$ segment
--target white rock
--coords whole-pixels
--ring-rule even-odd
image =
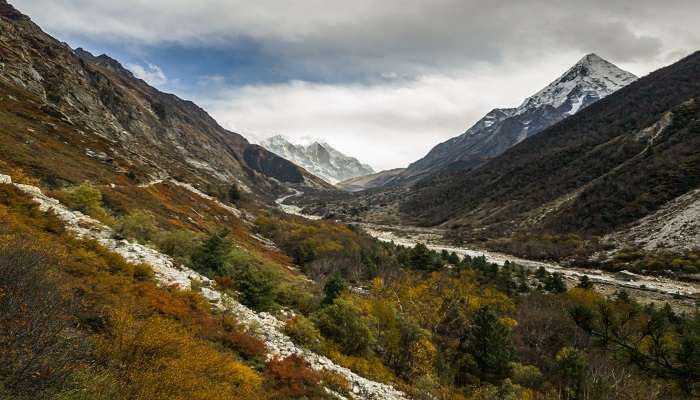
[[[269,358],[283,358],[293,354],[300,355],[314,370],[325,370],[337,373],[349,382],[355,399],[376,399],[399,400],[407,399],[406,395],[391,386],[366,379],[344,367],[335,364],[329,359],[294,344],[289,337],[282,333],[284,323],[268,313],[258,313],[241,304],[226,294],[213,289],[213,282],[208,278],[186,267],[176,267],[172,259],[168,256],[141,244],[113,238],[113,232],[110,228],[98,221],[79,212],[70,210],[55,199],[45,196],[38,187],[16,184],[14,185],[29,195],[38,203],[41,210],[50,210],[63,220],[67,229],[75,233],[78,237],[98,240],[100,244],[122,256],[127,262],[149,264],[153,269],[157,281],[164,286],[176,285],[184,289],[190,289],[193,281],[198,281],[201,285],[201,293],[217,309],[230,312],[237,316],[239,321],[249,327],[255,327],[255,333],[267,346]],[[4,175],[0,175],[0,181]]]

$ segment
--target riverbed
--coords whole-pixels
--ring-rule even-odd
[[[430,250],[454,252],[459,256],[484,257],[488,262],[502,265],[507,261],[521,265],[529,269],[537,269],[541,267],[551,273],[561,273],[569,286],[575,285],[582,276],[586,275],[602,293],[609,294],[619,289],[628,290],[638,298],[656,303],[673,300],[676,304],[682,305],[684,309],[692,309],[697,306],[696,302],[700,297],[700,285],[661,277],[639,275],[627,272],[621,273],[613,273],[596,269],[563,267],[559,264],[525,259],[506,254],[470,247],[453,246],[443,242],[441,233],[437,229],[396,226],[387,226],[363,223],[355,224],[371,236],[381,241],[389,242],[408,247],[412,247],[419,243],[426,245]],[[317,220],[322,217],[303,214],[300,207],[283,203],[290,198],[301,196],[302,192],[295,190],[292,194],[280,198],[276,202],[282,211],[309,219]]]

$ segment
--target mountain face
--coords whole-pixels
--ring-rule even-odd
[[[326,143],[315,142],[307,146],[297,145],[293,144],[281,135],[277,135],[267,139],[261,143],[261,146],[274,153],[304,168],[313,174],[332,184],[352,178],[374,173],[374,170],[368,165],[360,163],[356,158],[347,156],[332,147]]]
[[[679,221],[684,220],[697,225],[698,218],[685,218],[698,212],[677,208],[685,204],[694,209],[696,203],[680,198],[700,186],[700,51],[670,66],[657,71],[633,83],[506,151],[501,155],[466,173],[446,172],[421,181],[412,188],[412,195],[401,203],[403,214],[416,222],[428,225],[446,223],[456,230],[490,232],[501,235],[518,231],[573,232],[598,235],[617,231],[665,207],[673,210]],[[532,99],[524,104],[535,104],[539,99]]]
[[[46,34],[33,22],[4,1],[0,0],[0,93],[12,101],[8,107],[18,110],[3,117],[2,140],[6,151],[15,151],[7,159],[26,153],[23,168],[28,168],[48,181],[73,181],[84,178],[92,171],[66,170],[73,164],[79,164],[78,158],[97,158],[114,171],[144,181],[170,176],[201,185],[225,185],[235,182],[264,194],[264,188],[277,184],[272,180],[323,187],[327,185],[295,165],[263,149],[257,148],[240,135],[223,128],[201,108],[172,94],[163,93],[136,78],[117,61],[105,55],[95,56],[82,49],[74,50]],[[72,156],[62,159],[57,156],[53,159],[36,157],[38,150],[21,149],[22,143],[32,143],[37,146],[50,144],[55,154],[60,150]],[[20,136],[16,127],[35,125]],[[47,116],[53,118],[49,123],[36,123]]]
[[[461,170],[473,168],[502,153],[509,148],[583,109],[634,81],[636,77],[594,54],[588,54],[555,81],[534,95],[528,98],[517,108],[494,109],[461,135],[436,146],[422,159],[412,164],[397,179],[405,181],[413,181],[442,170]]]
[[[336,187],[349,192],[357,192],[359,191],[377,188],[384,186],[394,178],[406,169],[401,168],[387,170],[367,175],[358,176],[338,183]]]

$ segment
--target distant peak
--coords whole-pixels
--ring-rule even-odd
[[[327,143],[317,141],[315,141],[308,145],[309,148],[313,148],[322,147],[324,148],[331,147],[326,144]]]
[[[280,134],[276,134],[276,135],[270,137],[262,141],[264,142],[261,143],[280,144],[292,144],[290,140],[286,137],[285,136]]]
[[[598,68],[609,68],[620,69],[616,65],[605,59],[599,56],[595,53],[589,53],[580,59],[570,70],[576,70],[578,67],[583,66],[588,67],[593,69]]]
[[[90,52],[81,47],[80,47],[72,51],[74,54],[87,64],[100,65],[127,76],[134,79],[133,73],[125,68],[123,66],[120,62],[114,59],[106,54],[102,54],[98,56],[96,56]]]

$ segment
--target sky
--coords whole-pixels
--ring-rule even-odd
[[[593,52],[640,77],[700,49],[699,0],[591,0],[587,1],[549,0],[342,0],[197,0],[9,0],[47,32],[75,48],[82,47],[98,55],[106,52],[153,86],[200,104],[223,126],[256,142],[279,133],[299,143],[319,139],[379,170],[405,166],[425,155],[436,144],[460,134],[493,108],[516,106],[555,79],[587,53]]]

